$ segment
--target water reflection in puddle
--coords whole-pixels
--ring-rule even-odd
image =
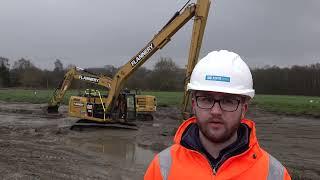
[[[97,153],[101,153],[106,156],[123,162],[128,165],[133,164],[139,164],[148,165],[151,161],[156,153],[157,152],[140,147],[136,144],[131,141],[123,139],[114,138],[112,139],[107,139],[103,140],[91,141],[83,139],[73,139],[68,141],[67,144],[78,147],[85,150]]]

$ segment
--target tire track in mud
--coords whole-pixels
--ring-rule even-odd
[[[307,116],[291,116],[274,114],[256,109],[249,112],[248,117],[254,120],[257,127],[257,135],[261,146],[277,158],[284,164],[285,164],[289,171],[293,175],[295,179],[320,179],[320,154],[318,153],[320,148],[320,135],[319,131],[320,125],[320,119]]]
[[[75,163],[79,161],[80,160],[67,158],[65,153],[59,153],[55,150],[53,150],[53,153],[49,152],[45,152],[49,150],[45,149],[39,150],[39,147],[38,147],[33,144],[27,144],[23,141],[23,145],[17,144],[13,144],[12,140],[11,142],[1,142],[0,151],[1,154],[8,157],[20,158],[32,158],[42,160],[68,160],[68,162]],[[34,150],[30,150],[32,146],[32,148],[38,148]],[[19,157],[16,157],[18,153]],[[23,146],[23,148],[18,146]],[[14,149],[14,154],[13,152]]]
[[[89,167],[96,166],[97,170],[102,167],[109,167],[108,163],[97,163],[94,157],[75,150],[67,150],[64,148],[61,149],[56,147],[54,148],[23,141],[0,141],[1,167],[8,166],[13,168],[9,168],[9,172],[11,169],[11,173],[6,173],[11,175],[16,167],[19,171],[19,175],[16,176],[25,178],[25,175],[32,173],[41,177],[46,177],[59,178],[66,179],[64,178],[73,179],[105,179],[109,175],[105,172],[100,174],[99,172],[87,174],[83,171],[78,172],[78,167],[83,170],[88,169],[96,171]]]
[[[61,127],[61,124],[66,124],[64,119],[59,118],[53,119],[43,118],[44,114],[39,110],[35,112],[26,108],[26,110],[19,111],[13,110],[12,111],[5,109],[5,112],[0,112],[0,179],[108,179],[111,177],[111,173],[105,169],[111,166],[109,162],[97,161],[98,157],[94,155],[81,152],[72,147],[66,147],[63,142],[66,135],[71,133],[67,127]]]

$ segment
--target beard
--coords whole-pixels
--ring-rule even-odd
[[[223,143],[227,141],[231,138],[236,134],[239,127],[241,123],[241,114],[240,112],[239,117],[234,117],[237,118],[230,122],[224,120],[220,117],[212,117],[204,122],[199,121],[199,119],[197,120],[197,124],[199,128],[200,132],[205,138],[214,143]],[[221,124],[219,124],[219,128],[214,128],[210,127],[210,123],[207,123],[214,119],[216,121],[221,122]]]

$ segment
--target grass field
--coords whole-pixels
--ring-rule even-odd
[[[45,103],[49,100],[53,93],[53,90],[32,90],[14,89],[4,89],[0,90],[0,100],[10,102],[20,102],[39,103]],[[67,104],[68,100],[71,95],[76,95],[77,93],[77,91],[72,91],[72,90],[67,92],[63,103],[66,104]]]
[[[297,96],[275,95],[256,95],[252,101],[251,100],[251,105],[255,105],[265,110],[281,114],[294,115],[309,115],[317,117],[320,117],[320,97],[302,96]],[[180,105],[183,94],[182,92],[144,92],[144,94],[148,94],[157,96],[158,101],[158,105]]]
[[[320,97],[304,96],[297,96],[275,95],[257,95],[252,103],[256,105],[269,111],[280,113],[283,113],[293,115],[311,115],[316,117],[320,117]]]
[[[309,115],[313,116],[320,117],[320,97],[302,96],[295,96],[273,95],[256,95],[252,102],[251,101],[252,105],[255,105],[268,111],[284,114],[297,115]],[[4,101],[13,102],[20,102],[41,103],[45,103],[49,100],[53,93],[53,90],[33,90],[11,89],[2,89],[0,92],[0,100]],[[182,101],[183,93],[181,92],[144,92],[141,94],[146,94],[153,95],[157,97],[157,101],[159,106],[180,106]],[[68,104],[68,100],[71,95],[78,95],[80,91],[74,90],[69,90],[64,99],[64,104]]]

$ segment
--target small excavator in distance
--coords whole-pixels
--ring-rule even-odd
[[[73,80],[80,80],[85,82],[92,83],[105,88],[109,90],[112,79],[107,76],[99,75],[79,67],[71,67],[64,76],[63,80],[58,87],[54,92],[48,104],[47,111],[49,114],[58,113],[58,109],[63,99]],[[156,110],[156,97],[149,95],[139,95],[136,90],[135,93],[125,89],[120,93],[121,97],[127,97],[133,100],[133,104],[125,104],[122,102],[122,106],[118,111],[119,116],[127,117],[128,120],[134,120],[137,118],[141,120],[153,120],[153,114]],[[86,101],[88,101],[87,105],[90,106],[89,101],[90,103],[91,99],[95,102],[100,101],[107,97],[107,95],[101,95],[100,90],[87,89],[83,96],[78,96],[78,98],[82,98]],[[89,114],[94,117],[98,117],[103,118],[104,114],[101,110],[89,110]],[[75,102],[73,106],[69,104],[69,115],[73,116],[74,110],[74,106],[79,106],[79,103]],[[131,111],[126,111],[127,107],[131,108]]]
[[[125,124],[129,122],[131,118],[133,119],[137,118],[136,107],[138,103],[136,98],[129,93],[124,92],[123,89],[126,80],[158,50],[163,48],[171,39],[171,37],[189,21],[193,18],[194,21],[191,41],[190,46],[184,86],[185,88],[182,106],[183,119],[186,119],[192,115],[190,107],[190,93],[186,89],[187,83],[189,82],[191,73],[198,60],[199,55],[210,6],[210,0],[199,0],[195,3],[190,3],[190,0],[178,11],[174,15],[156,35],[134,56],[124,65],[120,68],[113,78],[106,77],[86,76],[81,75],[77,76],[71,75],[66,75],[64,83],[68,83],[73,79],[71,78],[85,79],[101,85],[107,88],[108,92],[106,96],[101,96],[99,92],[97,92],[93,95],[88,94],[84,96],[71,96],[69,103],[69,115],[75,117],[94,123],[106,124],[115,123]],[[59,99],[63,93],[56,93],[49,104],[48,110],[54,109],[56,99]],[[61,85],[59,91],[64,91],[63,87],[67,89],[68,85]],[[76,69],[67,72],[76,74]]]

